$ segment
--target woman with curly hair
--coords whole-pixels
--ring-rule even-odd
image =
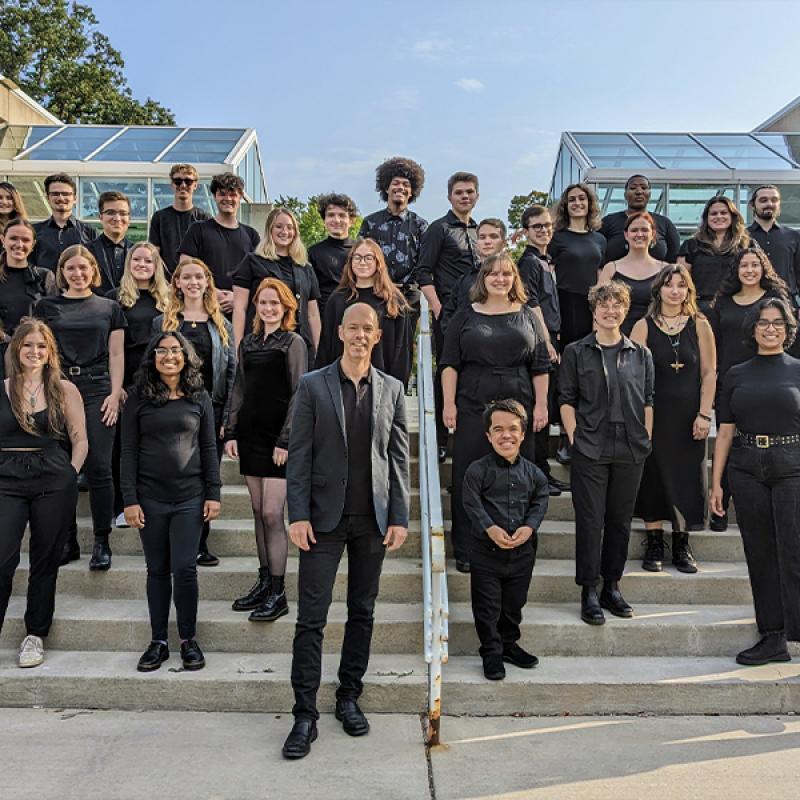
[[[44,658],[43,638],[47,636],[53,619],[57,576],[60,559],[77,503],[77,475],[88,452],[83,403],[78,389],[70,382],[61,378],[61,367],[56,342],[50,329],[42,321],[26,318],[17,328],[8,349],[9,376],[0,386],[0,503],[4,521],[0,529],[0,629],[5,616],[26,525],[30,528],[30,563],[25,621],[26,635],[19,649],[19,667],[33,667],[41,664]]]
[[[677,260],[691,271],[697,292],[698,305],[702,313],[708,314],[712,301],[719,286],[728,274],[738,254],[750,245],[750,238],[745,226],[745,220],[731,199],[718,194],[708,200],[701,215],[701,220],[696,234],[681,245]]]
[[[219,515],[221,486],[216,446],[216,429],[211,400],[204,388],[199,359],[187,339],[177,330],[154,335],[145,352],[127,403],[123,423],[122,450],[122,482],[126,519],[129,525],[139,530],[147,566],[147,595],[151,626],[151,642],[138,662],[138,671],[154,671],[169,657],[167,628],[171,601],[174,595],[183,666],[187,670],[203,669],[206,660],[195,638],[198,597],[196,558],[203,527]]]
[[[201,260],[192,259],[178,264],[172,278],[172,291],[165,313],[153,319],[153,333],[179,331],[191,344],[201,363],[200,368],[204,386],[211,398],[217,435],[216,443],[219,462],[223,455],[224,415],[235,374],[235,352],[231,325],[223,315],[218,301],[215,283],[211,271]],[[210,527],[207,521],[204,526],[197,558],[200,566],[216,566],[220,561],[208,548],[207,542]]]
[[[319,369],[333,362],[342,354],[343,346],[338,332],[345,309],[355,303],[365,303],[374,308],[378,316],[382,334],[372,353],[372,362],[375,367],[407,384],[411,369],[411,352],[408,347],[408,305],[399,289],[391,281],[381,249],[371,238],[357,241],[349,253],[338,289],[329,297],[315,367]]]

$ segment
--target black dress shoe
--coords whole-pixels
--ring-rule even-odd
[[[510,663],[520,668],[529,669],[536,667],[539,662],[538,657],[526,651],[516,643],[514,643],[505,647],[503,651],[502,658],[504,662]]]
[[[269,622],[274,621],[288,613],[289,609],[285,591],[278,594],[271,594],[260,607],[252,611],[248,618],[250,621],[263,622]]]
[[[233,602],[232,607],[233,611],[249,611],[257,608],[263,604],[265,600],[269,597],[271,585],[270,576],[267,570],[262,574],[261,569],[257,580],[250,589],[246,595],[238,598]]]
[[[59,566],[63,566],[71,562],[79,560],[81,556],[79,544],[76,540],[66,542],[63,548],[59,564]]]
[[[169,650],[166,643],[159,641],[152,641],[138,661],[137,670],[143,672],[148,672],[156,670],[169,658]]]
[[[295,720],[294,724],[290,733],[284,743],[282,751],[284,757],[288,759],[299,759],[305,757],[310,751],[311,745],[317,738],[318,734],[316,721],[312,719],[301,718]]]
[[[193,639],[181,643],[181,656],[184,669],[190,671],[194,671],[202,669],[205,665],[205,659],[201,649],[195,640]]]
[[[471,570],[471,566],[469,561],[456,559],[456,569],[459,573],[468,574]]]
[[[726,512],[725,514],[721,515],[712,514],[709,525],[710,530],[716,532],[725,532],[728,527],[728,516]]]
[[[569,482],[563,481],[554,477],[551,474],[548,478],[548,484],[552,487],[559,488],[562,492],[566,492],[571,490],[571,486]]]
[[[614,581],[607,581],[604,585],[599,597],[600,606],[610,611],[613,615],[623,618],[632,618],[634,614],[632,607],[625,601],[620,591],[618,582]]]
[[[211,567],[219,565],[219,558],[209,551],[205,550],[198,553],[196,562],[198,566]]]
[[[581,619],[586,623],[592,625],[603,625],[605,622],[605,617],[599,602],[596,587],[592,586],[584,586],[582,590],[581,609]]]
[[[349,735],[355,737],[364,735],[368,733],[370,727],[367,719],[357,704],[356,700],[349,698],[345,698],[336,700],[335,715],[336,719],[342,722],[343,730]]]
[[[736,656],[736,662],[743,665],[762,665],[773,662],[787,662],[791,660],[791,656],[788,650],[785,635],[781,632],[764,635],[759,642],[752,647],[742,651]]]
[[[552,497],[560,496],[562,493],[562,489],[557,486],[549,481],[548,482],[548,488],[549,496]]]
[[[496,681],[503,680],[506,676],[506,671],[504,666],[502,657],[495,655],[483,657],[483,672],[487,680]]]
[[[112,552],[107,539],[94,538],[95,540],[89,565],[90,571],[106,571],[110,568]]]

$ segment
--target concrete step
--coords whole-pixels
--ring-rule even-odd
[[[736,604],[743,605],[751,601],[750,585],[745,564],[732,562],[704,562],[696,575],[685,575],[670,567],[658,574],[640,570],[638,563],[629,563],[623,583],[625,597],[632,603]],[[92,598],[145,599],[146,571],[143,557],[114,555],[112,570],[102,575],[89,572],[86,563],[75,562],[62,568],[59,573],[59,593]],[[231,601],[248,590],[255,578],[259,561],[254,557],[224,558],[217,568],[199,569],[200,595],[205,600]],[[540,559],[536,566],[529,596],[530,603],[571,603],[576,597],[573,561]],[[395,558],[386,560],[381,580],[380,602],[418,602],[422,596],[422,564],[420,559]],[[448,565],[448,591],[451,602],[470,602],[470,576],[456,572],[454,562]],[[290,600],[296,598],[298,559],[293,556],[288,559],[286,584]],[[334,589],[334,601],[346,601],[347,561],[343,559]],[[28,558],[24,556],[15,577],[13,593],[25,594],[28,575]]]

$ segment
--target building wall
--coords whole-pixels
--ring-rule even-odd
[[[765,127],[761,127],[757,130],[761,132],[795,132],[800,131],[800,107],[793,109],[784,115],[775,120]]]
[[[5,123],[18,125],[53,124],[54,120],[53,116],[38,108],[34,101],[27,101],[18,94],[18,87],[9,79],[0,77],[0,123]]]

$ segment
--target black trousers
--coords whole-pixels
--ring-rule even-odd
[[[20,560],[21,545],[26,526],[30,525],[30,563],[25,620],[26,634],[44,637],[48,635],[53,619],[59,562],[77,501],[77,476],[65,451],[57,446],[38,451],[16,452],[0,451],[0,511],[2,518],[0,525],[0,630],[3,623],[12,589],[13,577]]]
[[[559,365],[554,363],[549,374],[547,405],[548,409],[548,424],[534,434],[534,460],[537,467],[549,478],[551,474],[549,463],[550,425],[555,423],[559,419],[558,400],[558,371]],[[558,333],[550,332],[551,341],[556,344]]]
[[[218,436],[222,423],[224,411],[224,406],[215,404],[213,407],[215,423],[215,433],[218,462],[220,466],[224,452],[224,440]],[[211,522],[204,522],[202,526],[202,531],[198,546],[198,552],[206,552],[208,549],[207,542],[210,532]]]
[[[449,432],[443,421],[443,391],[441,379],[442,370],[439,363],[444,349],[444,333],[441,327],[440,321],[432,317],[433,348],[436,360],[436,369],[434,377],[434,397],[437,443],[439,447],[447,447]]]
[[[145,525],[140,532],[147,568],[147,595],[153,640],[167,641],[170,604],[174,593],[178,632],[181,639],[190,639],[195,637],[198,600],[198,589],[196,559],[203,522],[204,497],[200,496],[183,501],[168,503],[142,497],[140,502],[145,518]]]
[[[757,626],[762,634],[784,631],[789,640],[800,641],[800,446],[782,446],[763,449],[734,443],[729,456],[729,479],[744,547],[753,596]]]
[[[522,611],[526,603],[535,561],[535,533],[531,540],[522,546],[522,550],[505,551],[498,548],[496,553],[486,553],[483,548],[473,546],[472,551],[470,580],[472,609],[476,631],[480,642],[479,652],[482,658],[502,655],[503,650],[520,639],[520,626],[522,619]]]
[[[334,584],[341,557],[346,547],[348,558],[347,616],[338,673],[339,685],[336,693],[337,699],[358,698],[363,690],[362,680],[368,665],[374,619],[374,607],[378,592],[385,547],[374,517],[366,515],[351,516],[345,515],[332,532],[316,533],[317,542],[308,550],[299,552],[298,609],[293,648],[291,680],[295,696],[293,714],[298,718],[320,718],[315,702],[321,678],[323,637]]]
[[[410,308],[407,314],[408,320],[408,345],[410,356],[411,369],[413,370],[415,362],[415,353],[417,325],[420,315],[420,296],[421,292],[416,284],[408,284],[406,285],[398,284],[406,300],[409,304]]]
[[[617,581],[621,579],[627,557],[632,516],[644,466],[644,460],[635,463],[622,425],[612,425],[600,459],[589,459],[574,448],[571,469],[571,487],[576,529],[576,584],[583,586],[596,586],[601,578],[606,581]]]

